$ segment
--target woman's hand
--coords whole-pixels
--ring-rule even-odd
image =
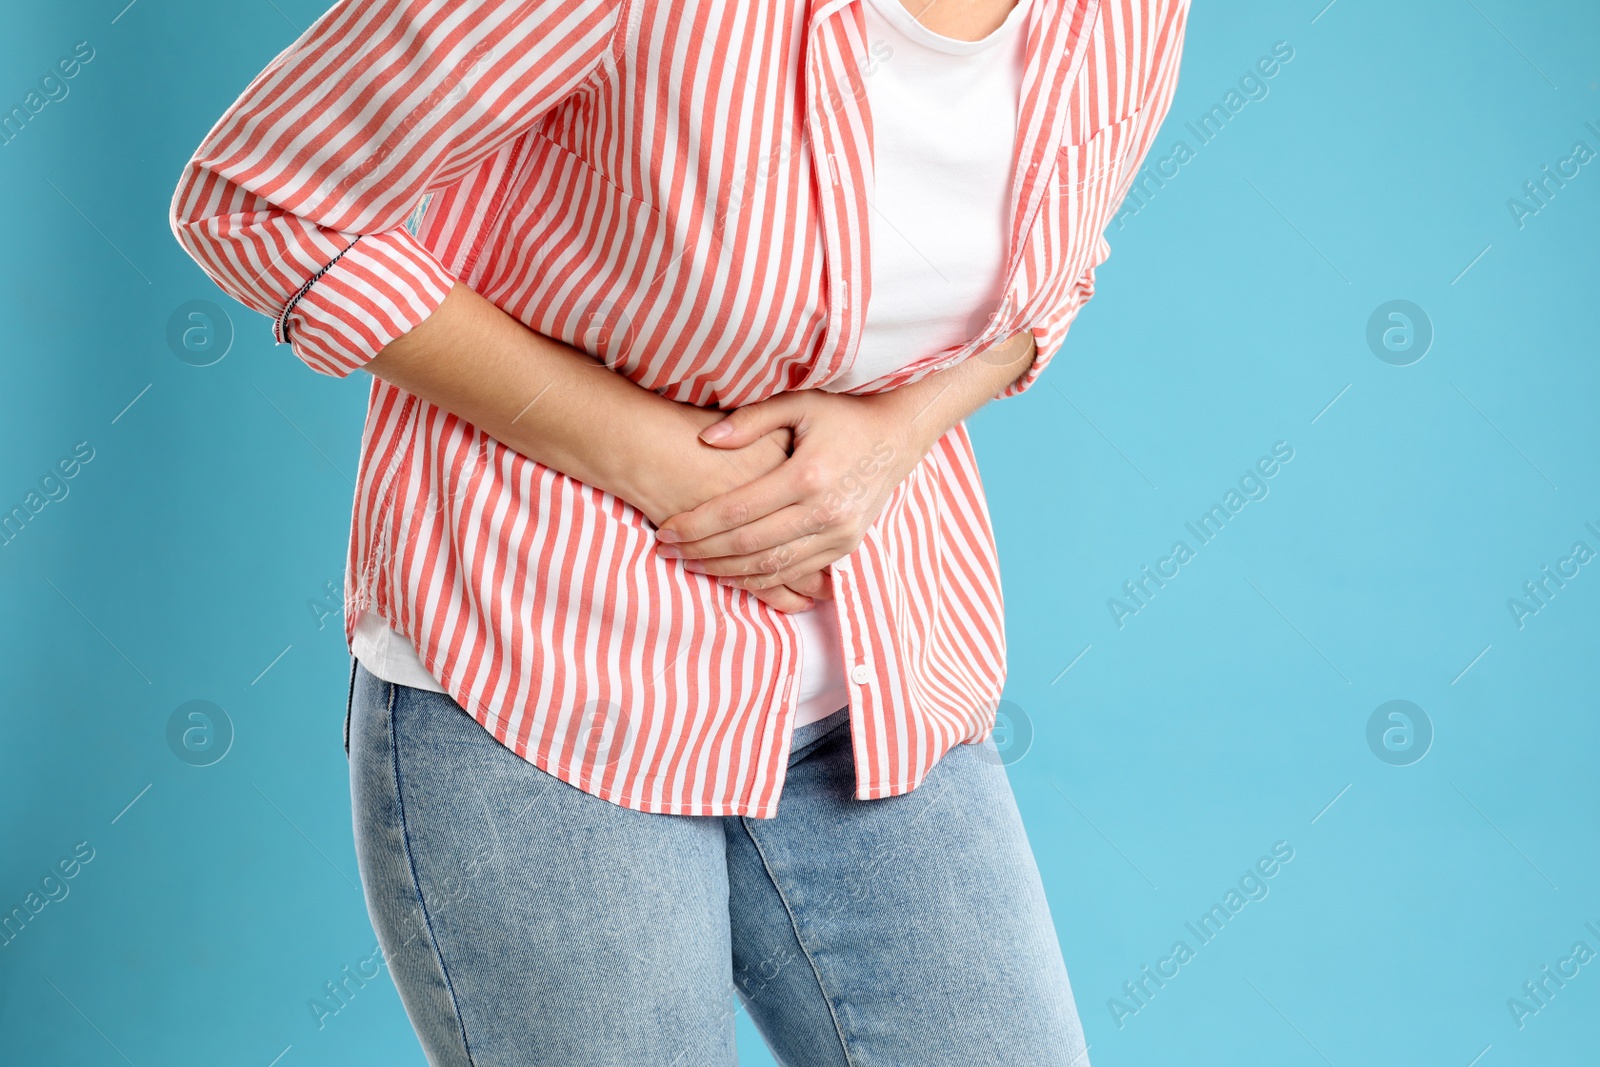
[[[700,440],[699,432],[722,420],[724,412],[678,403],[684,423],[683,433],[661,443],[664,461],[652,465],[653,476],[633,494],[638,500],[629,500],[657,524],[744,485],[778,468],[789,456],[793,435],[787,426],[754,436],[743,446],[714,448]],[[831,598],[831,586],[826,574],[812,574],[808,579],[749,591],[779,611],[794,612],[811,609],[814,600]],[[659,547],[663,555],[675,555],[666,544]]]
[[[658,524],[659,552],[684,558],[686,567],[757,593],[786,585],[806,587],[832,563],[855,550],[895,489],[916,467],[936,439],[915,430],[916,419],[903,396],[894,391],[865,397],[802,389],[737,409],[702,431],[699,438],[723,450],[743,451],[775,431],[793,430],[793,454],[768,473]]]
[[[658,552],[676,552],[688,567],[760,594],[782,584],[805,590],[833,562],[854,551],[882,511],[891,493],[918,465],[937,440],[1030,369],[1037,353],[1031,329],[1024,329],[949,366],[893,390],[862,396],[806,390],[781,394],[737,410],[704,428],[700,439],[723,449],[744,450],[767,434],[787,428],[794,431],[790,458],[759,478],[657,524]]]

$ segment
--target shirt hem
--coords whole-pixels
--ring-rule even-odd
[[[644,813],[717,817],[736,816],[770,819],[777,815],[786,773],[772,783],[772,797],[765,805],[747,801],[733,802],[726,806],[711,802],[651,801],[609,790],[594,787],[595,778],[573,770],[570,765],[560,765],[507,743],[492,726],[481,718],[456,695],[448,681],[422,651],[418,649],[418,659],[427,671],[445,687],[443,692],[486,731],[499,745],[531,765],[574,788],[623,808]],[[784,739],[779,757],[780,765],[786,767],[794,730],[792,725],[784,731]],[[789,688],[797,686],[799,677],[792,671]],[[650,782],[661,780],[641,774],[635,779]],[[782,718],[783,711],[773,713]]]
[[[452,691],[451,684],[419,649],[417,659],[444,688],[440,694],[450,698],[503,748],[533,766],[572,787],[625,809],[652,814],[716,817],[738,816],[765,819],[776,817],[787,776],[787,761],[796,727],[792,724],[786,727],[777,762],[786,771],[771,784],[772,797],[765,803],[742,801],[728,803],[656,801],[597,787],[595,777],[548,759],[542,760],[534,753],[507,743],[492,726],[470,708]],[[874,784],[863,790],[858,787],[851,795],[856,800],[877,800],[912,792],[926,780],[926,774],[912,779]],[[798,672],[792,672],[785,690],[792,696],[798,684]],[[840,706],[849,709],[853,731],[854,708],[853,703]],[[988,734],[972,742],[962,741],[957,743],[978,743]],[[785,713],[781,710],[775,713],[781,719]],[[929,770],[939,762],[936,758]]]

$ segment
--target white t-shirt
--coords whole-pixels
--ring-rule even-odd
[[[869,200],[871,294],[855,363],[821,389],[837,392],[858,388],[937,351],[965,342],[986,326],[1002,295],[1017,114],[1024,60],[1023,23],[1030,0],[1019,0],[1001,26],[980,41],[959,41],[928,31],[899,0],[863,0],[869,50],[862,67],[873,128],[874,184]],[[826,601],[793,616],[801,630],[798,726],[827,717],[851,702],[834,602]],[[410,641],[373,612],[360,613],[351,651],[367,670],[385,680],[435,692],[445,691],[421,663]]]
[[[1000,27],[979,41],[956,40],[934,33],[917,21],[901,0],[863,0],[869,56],[862,70],[873,127],[874,187],[869,196],[871,290],[856,362],[821,389],[846,392],[942,349],[966,342],[983,329],[1003,294],[1017,111],[1025,55],[1023,25],[1030,0],[1019,0]]]

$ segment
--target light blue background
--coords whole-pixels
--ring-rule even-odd
[[[1185,138],[1195,157],[1118,229],[1095,297],[1040,386],[973,419],[1005,569],[1013,704],[1035,738],[1010,768],[1050,895],[1095,1064],[1547,1065],[1596,1061],[1600,960],[1589,964],[1519,1030],[1506,1002],[1580,940],[1600,949],[1600,798],[1596,772],[1600,564],[1590,564],[1519,630],[1506,602],[1579,540],[1600,551],[1597,317],[1600,162],[1589,164],[1519,229],[1506,202],[1581,139],[1600,151],[1600,18],[1592,3],[1252,1],[1195,8],[1176,102],[1155,154]],[[311,607],[341,577],[366,380],[317,377],[270,339],[266,320],[227,301],[176,246],[165,217],[182,162],[246,82],[322,11],[320,0],[98,0],[11,10],[0,44],[0,104],[9,109],[82,39],[97,55],[0,155],[7,230],[0,275],[5,340],[0,505],[9,510],[80,440],[96,455],[0,555],[6,691],[0,906],[9,911],[80,840],[96,855],[0,955],[0,1062],[23,1064],[420,1064],[424,1060],[385,975],[318,1029],[307,1002],[375,948],[356,877],[340,729],[349,667],[340,621]],[[1279,440],[1295,450],[1269,487],[1119,630],[1106,605]],[[1119,1027],[1107,1002],[1173,945],[1277,841],[1295,855],[1209,945]],[[226,304],[239,334],[225,360],[201,369],[177,360],[164,338],[169,314],[193,298]],[[173,708],[195,698],[224,706],[238,734],[225,760],[203,769],[176,760],[164,735]],[[1364,340],[1369,314],[1392,298],[1422,306],[1437,334],[1425,359],[1403,368],[1378,360]],[[1367,747],[1367,718],[1391,698],[1419,704],[1436,734],[1420,762],[1392,767]],[[1295,56],[1209,145],[1185,129],[1280,40]],[[744,1063],[771,1063],[741,1012]]]

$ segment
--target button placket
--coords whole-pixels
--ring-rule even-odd
[[[849,669],[849,679],[857,685],[864,685],[871,681],[873,674],[871,667],[865,662],[857,662]],[[833,564],[835,575],[841,579],[847,579],[852,573],[851,563],[848,557],[843,557]],[[852,634],[841,617],[842,635],[845,639],[846,651],[849,651]]]
[[[847,672],[848,679],[856,685],[863,685],[872,680],[873,674],[871,667],[865,662],[855,659],[859,654],[854,646],[855,634],[848,611],[843,606],[850,598],[849,582],[853,576],[853,568],[849,556],[836,560],[831,566],[835,583],[834,597],[839,613],[839,624],[846,663],[856,660]]]

